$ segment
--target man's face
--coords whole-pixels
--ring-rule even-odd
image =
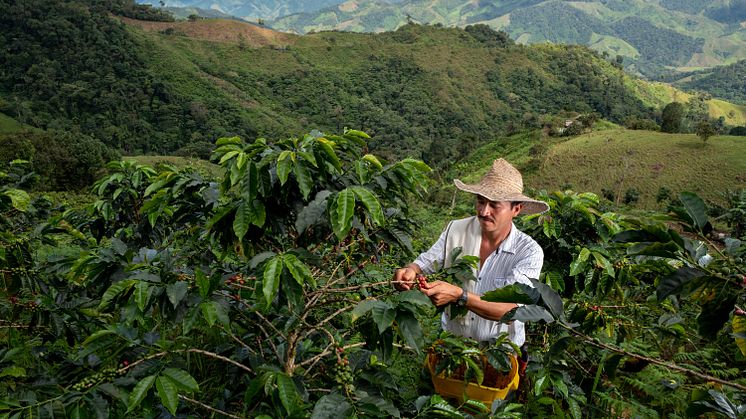
[[[500,232],[510,228],[513,218],[519,214],[522,208],[522,203],[511,204],[509,201],[491,201],[483,197],[478,195],[476,201],[476,211],[483,231],[494,232]]]

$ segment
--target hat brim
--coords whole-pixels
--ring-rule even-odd
[[[454,183],[457,188],[462,191],[482,196],[487,199],[493,201],[500,201],[521,202],[523,205],[519,215],[531,215],[544,213],[550,209],[549,205],[543,201],[533,199],[522,194],[502,194],[478,184],[465,184],[461,181],[455,178]]]

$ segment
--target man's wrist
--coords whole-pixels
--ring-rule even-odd
[[[461,294],[456,301],[456,305],[460,307],[466,307],[466,306],[468,302],[468,292],[466,288],[461,286],[462,292]]]

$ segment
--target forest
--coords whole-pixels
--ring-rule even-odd
[[[708,115],[702,97],[658,109],[639,96],[618,63],[577,45],[522,46],[484,25],[452,29],[410,24],[397,31],[376,35],[329,32],[302,37],[294,43],[253,48],[243,43],[200,43],[172,33],[145,33],[123,25],[113,14],[167,22],[168,16],[124,0],[0,2],[0,102],[0,111],[25,126],[0,135],[0,418],[72,417],[77,418],[137,417],[300,418],[744,417],[746,407],[746,191],[726,190],[727,199],[718,206],[686,190],[659,196],[659,210],[637,208],[570,186],[549,190],[527,188],[526,193],[549,204],[548,213],[516,219],[516,226],[540,243],[546,255],[541,275],[529,285],[513,285],[486,293],[484,300],[521,304],[503,319],[526,322],[529,360],[525,378],[502,399],[486,403],[459,390],[451,394],[436,391],[431,375],[449,374],[461,383],[494,385],[515,376],[514,347],[504,335],[488,346],[440,332],[439,308],[417,290],[395,292],[391,274],[429,246],[449,220],[474,214],[473,197],[455,193],[451,179],[476,180],[487,161],[525,146],[517,167],[535,171],[553,140],[615,123],[673,132],[690,129]],[[456,255],[451,266],[421,280],[459,282],[473,277],[474,258]],[[202,157],[201,165],[145,164],[130,155],[156,152]],[[520,143],[521,136],[543,140]]]

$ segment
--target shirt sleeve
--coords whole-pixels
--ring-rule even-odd
[[[418,265],[425,274],[431,274],[440,270],[443,266],[444,262],[443,258],[445,253],[444,248],[448,229],[446,228],[441,234],[438,240],[427,251],[422,253],[415,259],[414,263]]]

